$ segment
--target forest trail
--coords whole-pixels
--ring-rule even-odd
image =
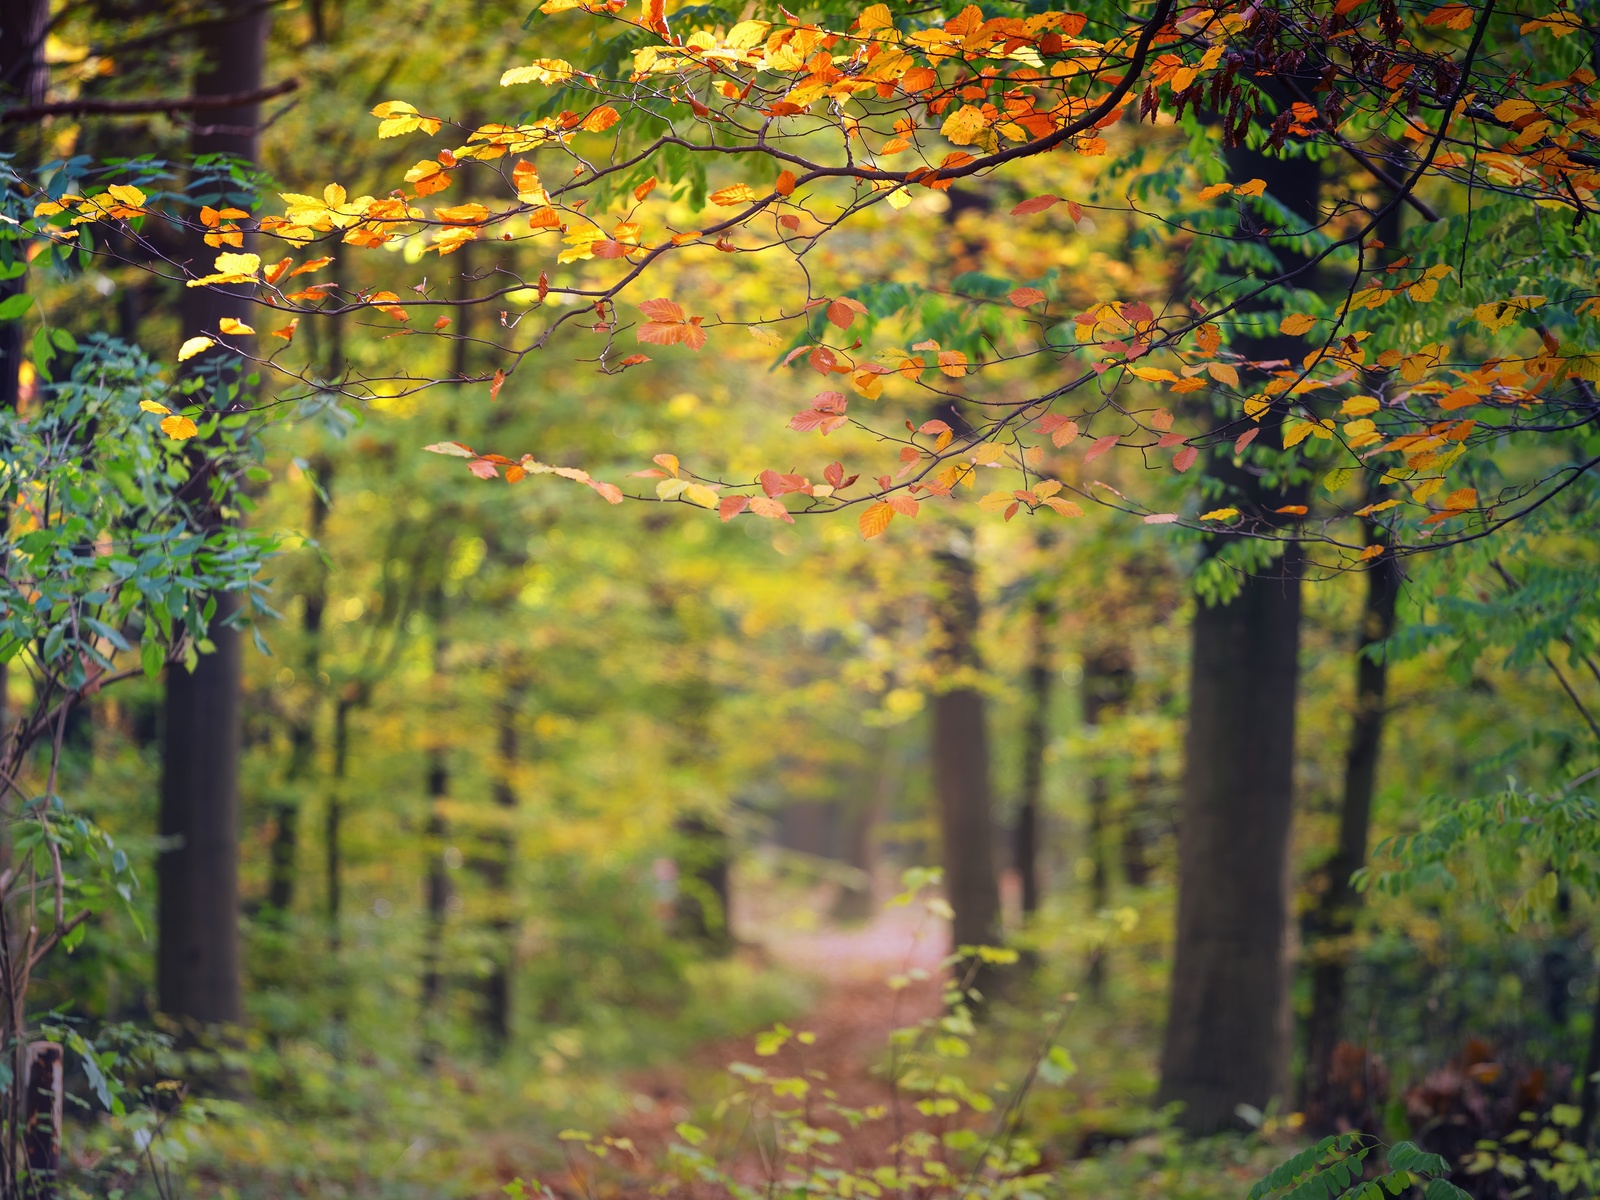
[[[951,946],[948,924],[926,913],[921,904],[878,908],[869,920],[853,926],[820,919],[809,929],[784,928],[783,914],[736,903],[735,923],[744,953],[814,980],[816,999],[803,1014],[787,1023],[796,1031],[814,1033],[816,1042],[806,1047],[792,1042],[772,1058],[757,1057],[752,1036],[708,1043],[684,1062],[644,1071],[632,1082],[637,1091],[656,1102],[650,1111],[631,1115],[612,1132],[636,1143],[641,1164],[659,1160],[675,1137],[674,1127],[682,1121],[706,1122],[709,1108],[729,1092],[727,1075],[712,1083],[733,1062],[755,1063],[778,1074],[806,1074],[817,1086],[837,1093],[837,1103],[852,1108],[894,1104],[893,1091],[875,1068],[883,1061],[891,1031],[917,1022],[939,1011],[939,965]],[[865,1125],[845,1140],[834,1164],[840,1167],[883,1163],[895,1132],[892,1119]],[[763,1179],[761,1156],[748,1138],[717,1156],[742,1179]],[[897,990],[888,985],[891,977],[918,970],[928,975]],[[908,1124],[924,1123],[907,1105]],[[817,1124],[843,1124],[819,1116]]]

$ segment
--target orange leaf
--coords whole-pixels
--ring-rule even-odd
[[[584,118],[581,127],[587,131],[594,132],[602,132],[616,124],[620,119],[620,115],[616,109],[608,105],[604,105],[595,109]]]
[[[775,191],[779,196],[788,197],[795,191],[797,181],[793,171],[785,170],[778,175],[775,185]]]
[[[497,369],[493,377],[490,388],[490,398],[491,402],[496,400],[505,380],[505,372],[501,369]]]
[[[794,518],[780,501],[764,496],[757,496],[750,499],[749,508],[752,513],[769,519],[780,520],[789,524],[794,524]]]
[[[1011,210],[1011,216],[1024,216],[1046,210],[1056,204],[1063,202],[1063,198],[1050,194],[1045,194],[1022,201]]]
[[[732,495],[722,498],[718,508],[718,513],[721,520],[725,522],[730,520],[744,510],[751,503],[751,498],[743,495]]]
[[[1309,511],[1306,505],[1291,504],[1283,506],[1273,510],[1277,514],[1304,515]]]
[[[646,197],[658,184],[657,177],[651,176],[650,178],[633,189],[633,194],[636,201],[643,201]]]
[[[710,195],[711,202],[717,205],[725,207],[733,207],[753,201],[756,197],[756,191],[748,184],[740,183],[719,189]]]
[[[893,519],[895,511],[888,503],[878,502],[868,507],[861,513],[858,523],[863,538],[870,539],[883,533]]]
[[[1026,308],[1047,300],[1046,294],[1039,289],[1032,287],[1018,287],[1008,294],[1009,301],[1015,306],[1021,308]]]
[[[1173,462],[1175,469],[1181,473],[1187,471],[1193,464],[1198,456],[1198,449],[1194,447],[1186,447],[1178,452],[1174,457]]]
[[[1109,435],[1097,439],[1085,454],[1084,462],[1087,463],[1102,455],[1118,444],[1118,435]]]

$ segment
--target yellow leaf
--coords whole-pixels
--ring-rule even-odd
[[[1532,310],[1543,305],[1545,301],[1544,296],[1516,296],[1502,300],[1479,305],[1474,310],[1474,318],[1492,332],[1498,332],[1511,324],[1519,313]]]
[[[247,324],[237,319],[229,317],[223,317],[219,323],[219,331],[226,335],[245,335],[252,334],[256,331]]]
[[[894,515],[894,510],[889,504],[880,501],[868,507],[861,513],[858,523],[863,538],[869,539],[879,535],[887,528]]]
[[[1234,185],[1225,182],[1210,185],[1200,190],[1197,198],[1202,201],[1208,200],[1223,194],[1231,193],[1234,189]]]
[[[998,462],[1004,457],[1006,449],[1003,444],[996,442],[988,442],[978,447],[973,460],[979,465],[986,465]]]
[[[1215,520],[1220,521],[1233,519],[1239,515],[1239,509],[1232,507],[1223,507],[1200,515],[1199,520]]]
[[[712,510],[718,506],[719,498],[715,490],[703,484],[696,483],[688,486],[683,492],[684,498],[695,504]]]
[[[143,411],[160,415],[167,415],[171,413],[171,410],[165,406],[157,402],[149,400],[141,400],[140,407]]]
[[[978,508],[985,512],[1000,512],[1016,501],[1011,491],[995,491],[984,496],[977,503]]]
[[[1309,314],[1293,313],[1285,316],[1280,323],[1280,332],[1286,335],[1299,336],[1308,332],[1316,325],[1316,319]]]
[[[200,354],[216,344],[213,338],[202,336],[188,338],[181,346],[178,353],[178,361],[183,362]]]
[[[502,74],[500,81],[502,87],[531,82],[537,82],[543,84],[553,84],[563,82],[574,74],[571,64],[562,59],[539,59],[527,66],[509,69]]]
[[[147,196],[141,190],[131,185],[123,184],[112,184],[107,190],[109,195],[122,204],[135,208],[142,207]]]
[[[1062,516],[1074,518],[1084,516],[1083,511],[1079,505],[1072,501],[1053,496],[1041,498],[1043,504]]]
[[[1444,480],[1441,476],[1423,480],[1412,492],[1412,499],[1418,503],[1424,503],[1443,486]]]
[[[184,440],[194,437],[198,432],[195,423],[187,417],[180,415],[171,415],[164,418],[160,424],[161,430],[174,440]]]
[[[1310,422],[1302,421],[1289,421],[1285,423],[1283,438],[1283,447],[1286,449],[1294,447],[1307,438],[1317,426]]]
[[[956,145],[968,145],[976,141],[986,128],[988,123],[980,109],[970,104],[966,104],[945,119],[940,131],[945,138]]]
[[[732,207],[751,202],[756,199],[756,192],[750,184],[740,183],[725,187],[714,192],[709,197],[712,203],[726,207]]]
[[[1376,543],[1365,548],[1358,557],[1358,561],[1367,561],[1375,558],[1381,556],[1386,547],[1380,543]]]
[[[1258,421],[1270,407],[1270,400],[1264,397],[1258,396],[1246,398],[1243,403],[1243,409],[1246,416],[1251,419]]]
[[[1538,106],[1531,101],[1513,98],[1502,101],[1493,109],[1493,114],[1498,121],[1510,123],[1538,111]]]
[[[1235,387],[1239,387],[1239,376],[1236,368],[1231,365],[1217,362],[1206,363],[1208,374],[1215,380]]]
[[[1248,197],[1253,197],[1263,195],[1266,189],[1266,182],[1258,178],[1236,186],[1234,190],[1235,194]]]
[[[1380,408],[1380,403],[1375,397],[1365,396],[1353,396],[1346,399],[1340,408],[1340,415],[1348,417],[1355,417],[1364,416],[1376,411]]]
[[[1476,489],[1470,487],[1455,490],[1447,496],[1444,502],[1445,509],[1453,511],[1462,511],[1477,508],[1478,500]]]

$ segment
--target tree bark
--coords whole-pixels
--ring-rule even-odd
[[[1107,716],[1122,709],[1132,691],[1133,672],[1126,652],[1119,646],[1089,654],[1084,664],[1082,683],[1082,715],[1085,728],[1097,728]],[[1110,812],[1111,790],[1104,770],[1095,768],[1090,771],[1087,847],[1091,867],[1089,881],[1089,912],[1098,914],[1110,906],[1110,839],[1113,823]],[[1103,947],[1091,954],[1087,967],[1086,985],[1091,995],[1098,999],[1104,991],[1107,955]]]
[[[510,875],[515,858],[514,820],[518,801],[513,779],[520,752],[517,722],[525,689],[518,683],[509,684],[498,710],[497,759],[492,790],[496,820],[485,840],[484,854],[478,865],[488,893],[490,907],[489,924],[492,939],[490,972],[484,983],[482,1016],[484,1033],[492,1051],[500,1053],[510,1044],[512,1027],[512,980],[516,943],[516,926]]]
[[[1306,923],[1311,970],[1311,1010],[1307,1025],[1307,1048],[1302,1109],[1312,1130],[1331,1130],[1328,1090],[1334,1051],[1340,1036],[1354,917],[1362,899],[1351,883],[1351,876],[1366,863],[1372,806],[1386,713],[1387,663],[1382,645],[1392,635],[1402,578],[1399,562],[1387,551],[1368,570],[1365,603],[1357,640],[1355,708],[1346,758],[1338,844],[1324,868],[1324,888]],[[1366,521],[1366,544],[1384,544],[1381,526]]]
[[[421,981],[421,1035],[418,1054],[422,1066],[431,1066],[437,1061],[440,1050],[437,1034],[438,1010],[443,997],[442,959],[450,889],[444,842],[447,831],[443,808],[449,789],[449,773],[443,749],[430,751],[427,784],[429,814],[425,836],[429,865],[425,886],[425,935]]]
[[[1025,921],[1038,911],[1041,897],[1038,861],[1045,758],[1048,745],[1054,673],[1052,667],[1053,638],[1057,615],[1053,592],[1042,584],[1030,604],[1030,659],[1027,671],[1028,710],[1023,732],[1023,775],[1020,801],[1014,833],[1013,855],[1021,886],[1021,910]]]
[[[936,554],[943,589],[933,608],[940,641],[936,656],[938,674],[950,684],[933,695],[931,720],[933,781],[939,809],[946,898],[954,911],[952,934],[955,947],[994,944],[1000,939],[998,882],[994,862],[989,748],[985,699],[974,677],[980,666],[976,638],[980,609],[971,544],[951,547]]]
[[[1261,1108],[1287,1093],[1289,1045],[1288,972],[1288,855],[1292,800],[1302,564],[1292,545],[1279,561],[1242,578],[1239,594],[1225,603],[1200,605],[1193,623],[1185,774],[1180,809],[1179,884],[1176,945],[1157,1103],[1182,1103],[1179,1124],[1197,1135],[1233,1126],[1241,1105]],[[1304,158],[1275,158],[1239,149],[1228,152],[1231,178],[1265,178],[1269,193],[1289,209],[1291,231],[1316,223],[1320,188],[1317,162]],[[1307,485],[1274,486],[1224,443],[1211,455],[1208,470],[1240,508],[1257,517],[1305,500]],[[1239,347],[1253,361],[1298,357],[1302,348],[1291,340],[1271,336]],[[1262,444],[1281,445],[1281,406],[1262,419]],[[1285,271],[1302,267],[1306,259],[1276,245],[1272,249]],[[1275,231],[1246,227],[1264,244]],[[1224,533],[1208,542],[1212,554],[1228,539]],[[1292,284],[1307,288],[1312,281],[1302,271]]]
[[[316,746],[315,723],[323,688],[319,682],[321,637],[327,590],[327,568],[319,545],[312,546],[311,578],[304,587],[302,629],[304,644],[301,662],[305,700],[303,709],[293,713],[290,722],[290,755],[283,784],[292,792],[275,806],[274,833],[269,852],[270,873],[267,912],[275,921],[285,922],[294,904],[298,842],[298,820],[301,806],[298,792],[312,772]],[[319,460],[315,467],[308,530],[312,542],[319,542],[325,527],[328,510],[327,488],[332,477],[325,461]]]
[[[47,92],[49,73],[43,50],[49,19],[49,0],[0,0],[0,107],[7,109],[29,107],[43,102]],[[0,323],[0,408],[15,409],[19,396],[20,372],[25,349],[25,321],[16,320]],[[16,153],[21,149],[20,129],[7,129],[0,133],[0,151]],[[26,275],[0,282],[0,302],[25,290]]]
[[[161,833],[173,843],[158,861],[159,909],[158,992],[162,1011],[203,1024],[236,1022],[242,1017],[238,925],[238,775],[240,731],[241,648],[239,634],[223,622],[237,607],[237,597],[219,595],[216,614],[208,633],[216,652],[200,656],[194,671],[170,670],[166,682]],[[201,27],[196,38],[201,60],[192,88],[197,97],[255,91],[261,85],[270,9],[247,7],[229,19]],[[227,153],[254,162],[259,104],[216,110],[211,119],[227,124],[198,127],[190,141],[193,156]],[[222,288],[187,288],[179,304],[184,338],[217,328],[222,316],[242,314],[242,301]],[[212,252],[196,234],[188,243],[193,266],[208,266]]]

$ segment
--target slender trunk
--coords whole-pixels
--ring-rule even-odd
[[[1106,718],[1122,710],[1131,694],[1133,673],[1127,652],[1118,646],[1089,654],[1084,663],[1082,682],[1082,720],[1087,731],[1097,729]],[[1109,838],[1113,823],[1110,812],[1111,791],[1105,769],[1098,765],[1091,768],[1088,783],[1088,811],[1087,847],[1089,862],[1089,912],[1098,914],[1110,906]],[[1098,999],[1103,993],[1107,967],[1107,954],[1101,949],[1090,955],[1085,982],[1091,995]]]
[[[1306,922],[1311,961],[1311,1010],[1308,1022],[1303,1110],[1313,1130],[1331,1129],[1328,1090],[1335,1046],[1339,1040],[1354,918],[1361,897],[1351,884],[1351,876],[1366,863],[1371,813],[1385,719],[1387,663],[1383,645],[1392,633],[1402,578],[1398,561],[1387,551],[1369,568],[1363,615],[1357,641],[1355,706],[1346,758],[1338,843],[1325,868],[1324,890]],[[1384,541],[1383,529],[1369,520],[1366,530],[1368,546]]]
[[[980,666],[976,642],[980,608],[971,542],[942,551],[937,556],[943,589],[934,606],[940,641],[937,656],[938,673],[947,685],[933,695],[931,720],[933,781],[939,809],[946,895],[954,913],[952,934],[955,947],[994,944],[1000,939],[1000,903],[994,859],[990,785],[990,754],[986,724],[986,702],[975,678]]]
[[[1225,603],[1201,604],[1193,621],[1188,724],[1180,824],[1177,934],[1158,1103],[1182,1103],[1181,1126],[1195,1134],[1212,1133],[1235,1123],[1240,1106],[1262,1107],[1287,1093],[1289,1046],[1288,969],[1289,832],[1291,824],[1302,563],[1292,544],[1280,561],[1241,578],[1239,592]],[[1275,158],[1240,149],[1228,152],[1233,179],[1263,178],[1270,194],[1287,208],[1292,230],[1317,221],[1320,166],[1309,158]],[[1305,503],[1307,486],[1275,487],[1224,444],[1211,457],[1207,470],[1240,509],[1268,521],[1283,506]],[[1303,348],[1293,340],[1271,336],[1238,347],[1253,361],[1298,357]],[[1261,419],[1262,444],[1281,445],[1281,405]],[[1296,252],[1274,245],[1272,251],[1287,270],[1305,264]],[[1220,534],[1208,544],[1213,553],[1227,538]],[[1264,245],[1273,231],[1256,229]],[[1303,273],[1294,285],[1311,286]]]
[[[510,1043],[512,1019],[512,976],[516,944],[516,926],[510,874],[515,858],[515,817],[518,800],[513,781],[520,751],[517,724],[523,693],[521,685],[509,686],[499,708],[495,775],[492,792],[496,813],[478,867],[489,897],[489,924],[492,940],[490,972],[484,983],[482,1016],[484,1033],[493,1051],[500,1052]]]
[[[325,813],[324,846],[325,920],[330,954],[337,957],[342,948],[342,901],[343,897],[341,831],[343,817],[344,787],[347,774],[349,714],[356,702],[346,696],[339,699],[334,713],[332,774]]]
[[[239,634],[223,622],[237,608],[237,596],[218,595],[216,613],[208,633],[216,652],[200,656],[195,671],[169,670],[166,685],[161,831],[170,844],[158,862],[158,992],[162,1011],[203,1024],[236,1022],[242,1017],[238,927],[238,779],[240,724],[241,649]],[[196,41],[201,60],[192,87],[197,96],[257,90],[261,86],[270,9],[243,8],[232,19],[202,26]],[[206,112],[189,147],[195,156],[224,153],[254,162],[259,105]],[[220,288],[188,288],[179,303],[183,337],[216,330],[223,316],[243,314],[243,301]],[[187,244],[193,267],[207,267],[215,253],[195,234]],[[242,395],[211,395],[212,405],[242,402]],[[214,369],[220,350],[194,361]],[[242,389],[238,371],[227,382]]]
[[[442,958],[450,889],[444,842],[447,832],[443,809],[449,791],[449,773],[443,749],[430,751],[427,784],[430,810],[425,835],[429,864],[425,885],[426,920],[421,983],[421,1011],[422,1033],[419,1048],[419,1060],[424,1067],[434,1065],[439,1055],[437,1028],[440,1015],[438,1011],[443,995]]]
[[[290,725],[290,754],[284,781],[288,795],[275,806],[274,836],[269,849],[270,874],[267,913],[278,922],[286,921],[294,901],[300,803],[299,791],[311,773],[315,754],[315,722],[322,690],[319,680],[321,665],[321,634],[326,603],[327,570],[320,545],[314,545],[309,551],[313,556],[310,579],[304,588],[302,630],[304,646],[302,661],[304,708],[294,713]],[[327,487],[332,480],[325,464],[319,461],[311,501],[308,532],[314,544],[320,542],[328,512]]]
[[[0,0],[0,107],[26,107],[44,102],[48,86],[49,72],[43,49],[49,21],[49,0]],[[19,399],[20,373],[26,346],[26,322],[20,319],[0,323],[0,408],[15,409]],[[0,124],[0,151],[21,156],[26,135],[22,123]],[[0,302],[26,290],[26,275],[0,282]],[[18,241],[9,243],[8,252],[0,261],[8,261],[25,243]],[[0,180],[0,188],[10,191],[11,179]]]
[[[1021,796],[1014,833],[1014,860],[1021,884],[1021,907],[1025,923],[1038,910],[1041,896],[1038,868],[1039,838],[1046,752],[1048,748],[1053,679],[1052,658],[1052,640],[1057,616],[1054,593],[1042,585],[1031,603],[1030,660],[1027,671],[1028,710],[1023,732],[1023,772]]]

